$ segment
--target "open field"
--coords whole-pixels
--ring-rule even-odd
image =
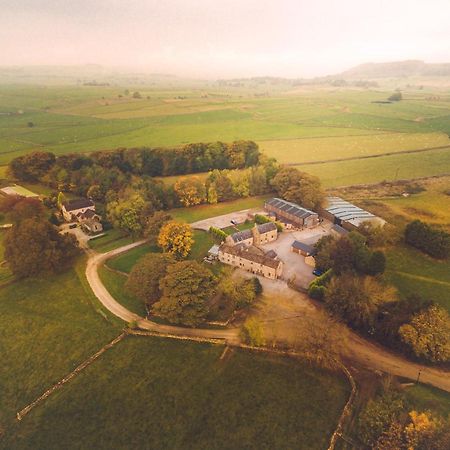
[[[401,296],[405,297],[410,296],[417,295],[427,300],[432,300],[446,308],[450,313],[450,261],[440,261],[430,257],[415,249],[408,247],[396,246],[387,252],[387,266],[386,275],[388,279],[399,291]]]
[[[255,197],[244,198],[232,201],[219,203],[212,205],[206,204],[188,208],[180,208],[174,209],[169,212],[175,220],[191,223],[217,216],[231,213],[237,211],[255,208],[263,208],[264,200],[271,197],[269,196],[259,196]]]
[[[20,281],[0,288],[0,352],[2,356],[2,368],[0,372],[0,426],[5,427],[13,420],[17,411],[36,398],[47,388],[64,376],[83,360],[96,351],[120,332],[120,328],[115,320],[101,310],[84,277],[84,260],[80,260],[75,269],[70,270],[64,274]]]
[[[15,432],[8,435],[5,443],[8,449],[44,448],[48,449],[65,448],[179,448],[192,449],[247,448],[285,448],[318,449],[326,448],[348,394],[348,387],[342,378],[319,371],[292,359],[278,358],[237,350],[223,360],[219,359],[224,347],[154,338],[127,338],[52,397],[42,406],[24,419]]]
[[[431,148],[450,144],[447,136],[450,132],[450,97],[445,90],[431,96],[429,92],[405,88],[403,101],[394,104],[381,104],[372,102],[386,99],[390,91],[329,88],[311,86],[293,90],[291,86],[272,86],[264,84],[255,88],[212,87],[205,84],[194,89],[167,86],[130,88],[130,94],[125,94],[125,87],[95,86],[0,86],[0,164],[5,164],[14,157],[32,150],[45,149],[58,154],[137,146],[172,146],[190,142],[227,141],[238,139],[250,139],[258,141],[263,151],[285,163],[296,164]],[[306,165],[305,170],[318,173],[328,186],[345,184],[356,174],[358,182],[369,182],[380,179],[381,174],[390,179],[396,176],[396,163],[401,164],[400,177],[421,176],[441,173],[448,160],[448,151],[433,154],[433,160],[413,171],[420,159],[415,158],[403,172],[403,166],[408,163],[410,154],[397,161],[390,160],[376,166],[376,175],[364,169],[378,163],[374,160],[356,160],[357,165],[316,167]],[[134,90],[140,90],[142,99],[131,98]],[[342,173],[349,173],[347,179]]]
[[[100,236],[97,238],[89,240],[89,247],[101,253],[104,253],[114,249],[133,242],[132,236],[124,235],[120,230],[116,229],[111,229],[106,231],[104,235]]]
[[[409,387],[404,391],[409,404],[418,410],[424,411],[425,410],[430,410],[439,414],[445,418],[450,414],[450,394],[446,392],[433,387],[421,384],[420,384]]]

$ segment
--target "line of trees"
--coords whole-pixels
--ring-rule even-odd
[[[448,258],[450,254],[450,234],[442,230],[434,228],[427,224],[419,220],[415,220],[407,225],[405,229],[405,242],[410,245],[422,251],[427,254],[436,258],[443,259]]]

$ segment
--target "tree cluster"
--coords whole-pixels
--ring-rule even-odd
[[[450,234],[440,229],[436,229],[425,223],[419,220],[415,220],[407,225],[405,229],[405,242],[410,245],[433,257],[443,259],[448,258],[450,254]]]

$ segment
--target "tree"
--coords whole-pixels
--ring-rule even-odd
[[[383,247],[390,244],[395,244],[400,238],[399,230],[395,226],[388,223],[383,225],[377,224],[372,221],[365,221],[358,226],[358,231],[365,236],[367,240],[367,244],[371,247]]]
[[[202,181],[197,177],[192,177],[179,180],[175,183],[174,188],[176,194],[181,204],[187,207],[193,206],[201,203],[205,202],[206,198],[206,192],[205,187]]]
[[[331,253],[334,249],[336,243],[336,239],[331,235],[327,235],[322,237],[316,242],[315,247],[317,251],[315,258],[316,267],[320,270],[325,271],[329,270],[333,265],[333,261],[331,255]]]
[[[375,399],[370,399],[360,415],[358,422],[358,436],[363,443],[369,446],[373,446],[382,434],[384,432],[389,429],[391,425],[402,411],[404,407],[403,398],[397,393],[392,391],[388,391],[381,396]]]
[[[142,97],[140,93],[141,92],[136,91],[134,92],[132,97],[135,99],[141,99]]]
[[[397,421],[393,421],[390,425],[389,428],[381,433],[373,447],[374,450],[398,450],[404,447],[403,428],[401,424]]]
[[[391,101],[401,101],[402,99],[402,93],[399,91],[397,91],[390,96],[389,96],[388,100]]]
[[[282,167],[271,181],[272,186],[274,187],[278,195],[286,200],[294,202],[306,208],[314,209],[320,206],[324,200],[325,195],[321,187],[320,180],[316,177],[300,171],[298,169],[290,167]]]
[[[245,321],[242,332],[244,339],[248,344],[257,347],[266,345],[266,341],[263,327],[256,317],[250,317]]]
[[[13,177],[26,181],[37,181],[47,173],[52,168],[56,160],[54,153],[38,151],[15,158],[9,163],[9,170]]]
[[[340,317],[355,328],[366,329],[373,326],[380,305],[390,301],[396,300],[396,291],[391,287],[387,287],[381,284],[371,277],[358,277],[348,273],[334,278],[329,283],[325,295],[325,302],[328,310]]]
[[[405,229],[405,242],[434,257],[443,259],[448,257],[450,253],[450,234],[442,230],[436,229],[419,220],[415,220],[407,225]]]
[[[410,322],[401,326],[399,330],[399,334],[403,342],[407,344],[418,357],[422,357],[433,362],[445,362],[450,360],[450,318],[448,312],[440,306],[433,305],[413,316]]]
[[[75,237],[67,234],[63,235],[59,233],[57,229],[47,221],[37,218],[27,218],[14,225],[7,233],[4,243],[5,251],[4,257],[14,275],[19,278],[23,278],[37,275],[42,272],[58,272],[63,270],[70,266],[74,258],[79,252],[77,243]]]
[[[192,238],[193,235],[191,227],[187,224],[181,223],[175,221],[171,221],[164,224],[161,228],[158,238],[158,244],[164,251],[172,254],[178,258],[183,258],[188,255],[194,242]]]
[[[150,253],[138,260],[138,262],[134,265],[126,283],[126,287],[134,296],[143,301],[148,305],[152,305],[159,300],[162,294],[160,287],[160,281],[167,273],[167,269],[170,265],[175,263],[175,259],[169,254]]]
[[[27,198],[15,196],[0,197],[0,212],[5,214],[9,221],[16,223],[28,218],[43,218],[46,216],[46,212],[42,203],[38,199],[32,198]]]
[[[215,278],[208,268],[195,261],[181,261],[167,267],[167,274],[160,282],[160,288],[162,292],[162,297],[153,307],[153,312],[157,315],[166,319],[172,323],[190,326],[195,326],[204,321],[208,313],[208,306],[207,302],[215,292],[216,284]]]
[[[214,185],[210,185],[208,189],[207,196],[207,200],[209,204],[217,204],[218,200],[218,197],[217,192]]]
[[[147,219],[147,223],[145,228],[144,235],[148,240],[151,245],[157,244],[158,237],[161,229],[164,224],[172,220],[172,216],[168,213],[164,211],[156,211]]]
[[[235,198],[235,194],[233,190],[233,183],[228,175],[230,171],[222,170],[213,170],[207,180],[207,185],[214,186],[217,194],[217,198],[218,202],[221,202],[231,200]]]
[[[368,262],[367,268],[367,272],[368,274],[373,276],[378,275],[384,273],[386,265],[386,259],[384,253],[380,251],[376,251],[372,253]]]
[[[433,438],[441,425],[440,421],[436,418],[434,418],[430,412],[424,412],[420,413],[414,410],[409,413],[410,423],[406,426],[404,431],[405,435],[406,445],[407,449],[418,449],[427,448],[434,449],[433,442]]]

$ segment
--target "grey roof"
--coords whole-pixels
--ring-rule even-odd
[[[265,253],[265,256],[273,259],[277,258],[278,255],[277,254],[274,250],[269,250],[269,251]]]
[[[67,211],[71,211],[89,207],[91,207],[95,206],[95,205],[93,201],[89,199],[77,199],[69,201],[63,203],[64,206]]]
[[[301,250],[309,255],[315,255],[317,252],[317,250],[313,247],[309,245],[296,240],[292,243],[292,247]]]
[[[266,222],[268,223],[261,224],[257,226],[258,230],[261,234],[267,233],[268,232],[277,230],[277,227],[275,223],[273,222]]]
[[[341,220],[364,219],[372,219],[376,217],[375,215],[353,204],[339,197],[328,197],[328,206],[324,209],[336,217]]]
[[[335,223],[332,227],[332,231],[333,230],[339,234],[344,235],[348,234],[348,231],[342,227],[336,224]]]
[[[251,230],[242,230],[244,231],[237,232],[231,235],[232,238],[234,242],[238,243],[239,242],[252,238],[252,234]]]
[[[265,203],[276,208],[282,212],[285,212],[293,215],[301,219],[304,219],[312,215],[317,215],[317,213],[302,207],[297,204],[278,198],[272,198]]]

